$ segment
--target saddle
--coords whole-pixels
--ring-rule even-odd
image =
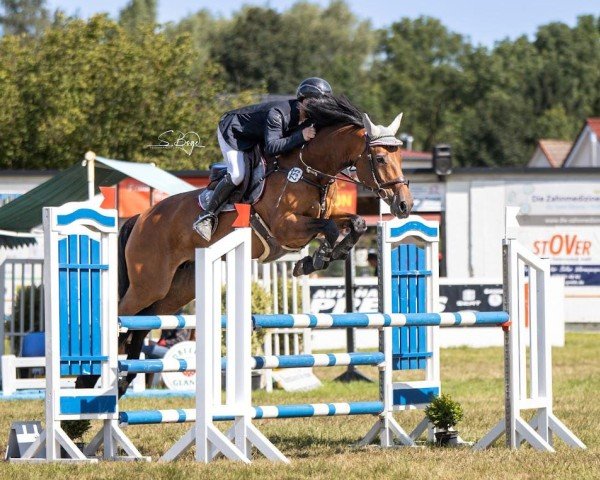
[[[244,181],[236,188],[230,196],[227,202],[220,210],[220,212],[226,212],[235,210],[234,203],[241,203],[253,205],[260,199],[264,190],[264,181],[266,169],[266,162],[260,146],[256,146],[252,151],[244,152],[244,161],[246,173]],[[199,193],[199,201],[200,207],[204,209],[210,200],[212,196],[214,188],[227,172],[226,164],[222,163],[217,163],[212,165],[209,177],[209,185]]]
[[[253,205],[259,201],[263,194],[267,175],[267,162],[260,146],[256,146],[252,151],[244,152],[244,160],[247,173],[244,180],[232,194],[225,205],[218,212],[229,212],[235,210],[234,203],[241,203]],[[252,211],[250,219],[250,225],[264,247],[264,252],[258,260],[264,263],[276,260],[288,253],[299,251],[279,244],[268,226],[256,211]],[[215,186],[227,172],[226,164],[222,163],[212,165],[209,177],[210,184],[200,192],[198,199],[200,207],[205,209],[212,196]]]

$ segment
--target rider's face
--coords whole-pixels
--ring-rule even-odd
[[[304,106],[304,103],[305,99],[302,99],[302,100],[298,102],[298,108],[300,115],[301,120],[305,119],[306,117],[306,110]]]

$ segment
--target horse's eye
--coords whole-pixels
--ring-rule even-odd
[[[377,163],[384,164],[386,163],[386,157],[384,156],[378,155],[374,158],[376,158]]]

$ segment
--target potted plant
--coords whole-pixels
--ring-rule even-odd
[[[461,405],[447,394],[442,394],[432,399],[431,403],[425,408],[425,413],[430,422],[436,427],[436,443],[441,446],[454,446],[458,444],[458,432],[453,428],[463,419],[463,410]]]
[[[71,438],[79,449],[83,450],[85,444],[83,441],[83,435],[91,428],[91,424],[90,420],[72,420],[68,421],[61,421],[61,427],[66,434]],[[65,458],[69,458],[65,451],[62,457]]]

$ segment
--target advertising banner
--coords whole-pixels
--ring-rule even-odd
[[[503,293],[501,284],[472,284],[440,284],[439,311],[457,312],[462,311],[497,311],[502,309]],[[324,278],[310,280],[310,313],[345,313],[345,288],[343,284],[343,279]],[[354,287],[354,308],[356,312],[365,313],[373,313],[378,311],[378,299],[377,280],[373,277],[356,279],[362,283]]]

